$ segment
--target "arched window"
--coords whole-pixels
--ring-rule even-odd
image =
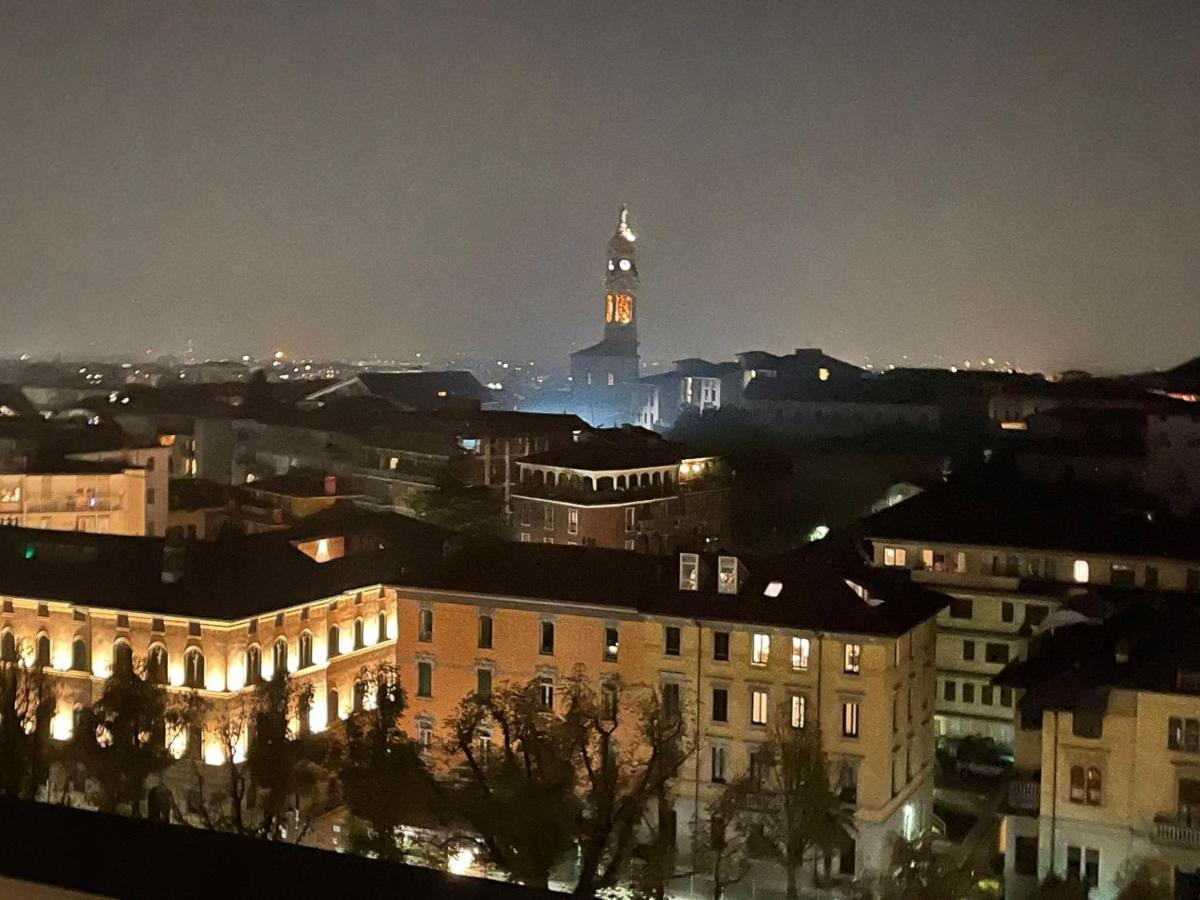
[[[166,648],[161,644],[154,644],[149,649],[146,660],[146,680],[153,684],[166,684],[168,680],[168,654]]]
[[[340,628],[336,625],[330,625],[327,634],[327,657],[332,658],[340,654]]]
[[[273,648],[273,671],[277,676],[288,673],[288,646],[285,637],[278,637],[274,643]]]
[[[299,653],[299,669],[305,669],[313,665],[313,638],[311,633],[306,631],[300,636],[298,649]]]
[[[357,713],[362,711],[364,707],[364,703],[366,692],[366,685],[362,679],[358,679],[354,682],[353,689],[353,711]]]
[[[0,661],[7,663],[16,663],[18,660],[15,636],[11,630],[6,630],[0,638]]]
[[[35,666],[42,668],[49,668],[51,665],[51,642],[49,637],[44,633],[38,635],[36,643],[36,647]]]
[[[118,639],[113,646],[112,669],[113,674],[130,675],[133,671],[133,654],[131,645],[125,639]]]
[[[1072,766],[1070,770],[1070,801],[1076,803],[1084,803],[1086,794],[1085,785],[1085,774],[1082,766]]]
[[[1086,801],[1088,805],[1100,805],[1101,801],[1101,793],[1102,783],[1100,770],[1096,767],[1088,767],[1086,774]]]
[[[327,694],[327,722],[332,723],[337,721],[340,715],[339,706],[339,697],[337,689],[330,689]]]
[[[378,615],[378,630],[377,641],[382,642],[388,639],[387,619],[387,613],[382,611]]]
[[[262,681],[262,667],[261,650],[258,645],[250,645],[246,651],[245,668],[246,666],[246,683],[250,685],[259,685]]]
[[[359,618],[354,621],[354,649],[360,649],[365,646],[363,619]]]
[[[184,685],[191,688],[203,688],[205,684],[205,659],[202,651],[197,647],[191,647],[184,654]]]
[[[88,651],[87,644],[82,637],[77,637],[73,640],[72,647],[72,657],[71,668],[75,671],[88,671],[90,667],[88,660]]]

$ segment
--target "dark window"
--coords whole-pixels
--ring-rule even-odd
[[[336,722],[340,716],[339,703],[339,697],[336,689],[330,689],[327,694],[327,722],[332,723]]]
[[[37,613],[38,617],[46,618],[49,617],[49,610],[47,604],[38,604],[37,609]]]
[[[666,655],[679,656],[681,651],[681,635],[680,628],[676,626],[665,626],[665,647],[664,651]]]
[[[114,644],[112,668],[113,672],[127,675],[133,672],[133,654],[131,646],[126,642],[122,640]]]
[[[544,655],[552,655],[554,652],[554,623],[549,621],[543,621],[541,624],[541,632],[539,652]]]
[[[988,663],[1001,664],[1006,664],[1009,660],[1010,651],[1007,644],[995,643],[987,643],[985,647],[985,658]]]
[[[661,685],[662,702],[663,708],[666,715],[674,719],[679,717],[681,710],[680,687],[678,683],[671,682],[667,682]]]
[[[713,659],[717,661],[729,661],[729,643],[730,637],[729,632],[719,631],[713,633]]]
[[[75,671],[87,671],[89,668],[87,646],[85,642],[82,638],[77,638],[73,641],[72,648],[72,661],[71,668]]]
[[[953,618],[970,619],[973,615],[973,602],[970,598],[956,597],[952,597],[950,607],[950,616]]]
[[[1111,565],[1110,574],[1110,583],[1117,586],[1134,586],[1135,582],[1135,571],[1133,567],[1128,565],[1115,563]]]
[[[1156,566],[1146,566],[1145,570],[1144,583],[1145,587],[1149,589],[1156,589],[1158,586],[1158,578],[1159,574]]]
[[[327,654],[329,658],[337,657],[340,653],[340,628],[336,625],[330,625],[327,632]]]
[[[1015,840],[1015,857],[1014,862],[1016,873],[1022,876],[1036,876],[1038,859],[1038,839],[1034,837],[1018,836]]]
[[[35,663],[37,667],[48,668],[51,663],[51,645],[49,637],[44,634],[38,636],[36,644],[36,652]]]
[[[365,641],[364,624],[362,618],[357,618],[353,624],[353,629],[354,649],[362,649],[365,645]]]
[[[288,663],[288,646],[285,638],[280,637],[275,642],[273,646],[273,673],[277,676],[282,674],[286,674],[289,670]]]
[[[253,645],[247,648],[246,655],[246,674],[245,678],[248,685],[256,685],[261,683],[262,679],[262,674],[261,651],[257,645]],[[163,653],[165,658],[165,649]]]
[[[715,722],[728,722],[728,691],[724,688],[713,688],[712,695],[712,720]]]
[[[430,609],[419,609],[418,632],[418,640],[424,642],[432,641],[433,637],[433,611]]]
[[[975,699],[975,684],[968,682],[964,682],[962,686],[962,697],[964,703],[974,703]]]
[[[127,629],[129,628],[129,620],[127,615],[123,614],[118,614],[117,619],[117,627]]]
[[[305,632],[299,637],[299,669],[310,668],[313,664],[313,639],[311,633]]]
[[[990,685],[985,685],[981,687],[981,704],[987,706],[992,706],[994,702],[994,688]]]
[[[1001,687],[1000,692],[1000,700],[1001,706],[1011,708],[1013,704],[1013,696],[1012,689],[1008,687]]]
[[[11,631],[6,631],[0,639],[0,661],[8,663],[17,663],[17,654],[15,637]]]
[[[493,646],[493,620],[491,614],[480,614],[478,621],[478,628],[477,647],[483,649],[491,649]]]
[[[201,628],[200,623],[192,622],[188,624],[188,635],[199,637],[201,634]]]
[[[490,697],[492,692],[492,671],[489,669],[477,669],[477,683],[476,692],[483,697]]]
[[[418,663],[417,696],[427,698],[432,696],[432,663],[423,661]]]
[[[201,651],[196,648],[191,648],[185,653],[184,662],[184,680],[185,686],[193,688],[203,688],[205,683],[205,660]]]
[[[946,702],[955,702],[957,695],[957,682],[948,680],[944,684],[943,695]]]
[[[1025,609],[1025,622],[1029,627],[1034,628],[1041,624],[1048,614],[1049,608],[1043,605],[1028,605]]]
[[[973,661],[975,658],[975,641],[963,640],[962,657],[964,661]]]
[[[1001,606],[1001,613],[1002,621],[1006,623],[1013,623],[1015,616],[1015,611],[1014,604],[1009,601],[1002,601]]]
[[[152,619],[151,630],[156,633],[163,633],[165,629],[163,620],[159,618]],[[252,621],[251,626],[255,625]]]
[[[377,642],[382,642],[388,640],[387,613],[382,611],[377,614]]]

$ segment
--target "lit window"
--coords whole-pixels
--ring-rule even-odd
[[[184,685],[191,688],[203,688],[205,684],[205,659],[203,653],[197,648],[193,647],[186,651],[184,659]]]
[[[300,637],[298,646],[299,652],[299,668],[304,669],[313,666],[313,638],[311,633],[305,632]]]
[[[823,382],[828,380],[830,376],[829,368],[821,367],[818,370],[818,376],[819,380]]]
[[[791,697],[790,720],[791,727],[798,729],[804,727],[805,722],[806,704],[805,697],[801,695],[794,695]]]
[[[757,690],[752,692],[752,706],[751,723],[757,725],[765,725],[767,721],[768,702],[768,692]]]
[[[545,675],[539,677],[539,703],[542,708],[548,710],[553,709],[554,701],[554,680],[552,676]]]
[[[1076,583],[1086,583],[1089,581],[1090,569],[1089,563],[1085,560],[1075,560],[1073,567],[1073,578]]]
[[[424,642],[428,642],[432,641],[433,635],[433,611],[430,609],[422,609],[419,611],[418,630],[418,640]]]
[[[722,784],[726,782],[725,766],[726,758],[724,746],[714,745],[711,750],[711,779],[713,783]]]
[[[859,734],[859,704],[856,702],[843,702],[842,725],[842,733],[844,737],[858,738]]]
[[[810,642],[808,638],[794,637],[792,639],[791,664],[793,669],[798,670],[808,669],[810,648]]]
[[[567,534],[574,535],[578,534],[579,524],[579,510],[575,508],[568,508],[567,513]]]
[[[681,553],[679,557],[679,589],[685,591],[697,591],[699,587],[699,555],[694,553]]]
[[[279,637],[275,642],[273,646],[273,672],[277,674],[286,674],[288,671],[288,646],[285,637]]]
[[[907,555],[906,548],[884,547],[884,566],[898,566],[902,567],[906,565],[906,559]]]
[[[770,635],[763,633],[754,633],[752,636],[752,656],[751,661],[753,665],[764,666],[768,663],[770,648]]]
[[[861,645],[854,643],[846,643],[844,650],[844,672],[850,674],[859,674],[861,669]]]
[[[633,533],[636,529],[637,511],[636,507],[629,506],[624,510],[624,521],[626,533]]]
[[[718,561],[718,593],[727,594],[736,594],[738,590],[738,561],[736,557],[728,556],[719,556]]]
[[[606,627],[605,632],[605,640],[603,657],[605,661],[614,661],[618,659],[619,643],[619,633],[617,627]]]

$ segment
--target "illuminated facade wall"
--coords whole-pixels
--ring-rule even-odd
[[[58,474],[16,474],[0,475],[0,524],[33,528],[133,535],[164,534],[167,520],[165,483],[162,495],[162,518],[155,522],[151,515],[160,501],[157,492],[153,495],[154,503],[150,504],[145,469],[130,469],[116,473]]]

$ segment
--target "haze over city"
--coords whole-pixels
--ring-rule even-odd
[[[1200,322],[1191,312],[1200,280],[1200,13],[1195,3],[788,3],[447,3],[408,8],[390,4],[145,4],[0,5],[0,293],[6,314],[0,353],[182,353],[189,339],[198,353],[219,356],[282,347],[300,356],[399,357],[416,352],[539,359],[591,340],[602,299],[602,247],[620,202],[629,203],[640,239],[642,355],[648,360],[816,345],[857,363],[1005,358],[1026,369],[1118,371],[1172,365],[1195,354]]]

